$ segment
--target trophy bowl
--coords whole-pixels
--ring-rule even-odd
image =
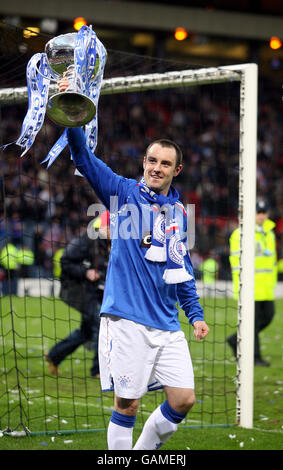
[[[96,111],[96,106],[90,98],[76,89],[76,85],[74,82],[75,73],[74,69],[75,65],[74,51],[75,47],[76,33],[69,33],[52,38],[45,46],[45,51],[52,74],[57,81],[61,79],[63,75],[67,77],[70,83],[69,87],[66,91],[58,93],[50,97],[47,105],[46,112],[49,118],[55,123],[64,127],[79,127],[83,126],[89,122],[94,118]],[[96,75],[99,65],[99,58],[96,53],[95,67],[93,72],[92,79]]]

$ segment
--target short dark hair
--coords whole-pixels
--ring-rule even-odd
[[[183,157],[182,151],[178,144],[173,141],[172,141],[169,139],[161,138],[163,139],[158,139],[150,143],[147,148],[146,151],[145,155],[147,155],[148,151],[154,144],[158,144],[162,147],[174,148],[176,152],[176,167],[180,165],[182,163]]]

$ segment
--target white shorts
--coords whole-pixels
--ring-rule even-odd
[[[102,391],[114,390],[118,397],[131,399],[140,398],[149,390],[155,390],[164,386],[194,389],[194,374],[188,345],[184,334],[181,330],[171,332],[153,328],[122,318],[110,315],[103,315],[100,322],[99,345],[99,360],[101,385]]]

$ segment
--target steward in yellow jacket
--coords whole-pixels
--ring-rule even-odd
[[[274,289],[277,282],[277,266],[276,243],[274,231],[275,224],[271,219],[266,219],[261,226],[256,224],[255,237],[255,301],[268,300],[274,300]],[[239,236],[239,227],[232,234],[230,238],[230,256],[229,258],[232,271],[233,286],[235,299],[238,299],[239,285],[239,247],[240,243]]]
[[[267,366],[271,364],[261,358],[259,338],[259,332],[265,328],[271,322],[275,312],[274,303],[274,291],[277,281],[277,265],[276,242],[274,230],[276,224],[271,220],[267,218],[267,207],[265,201],[258,201],[256,208],[255,248],[255,291],[254,295],[255,301],[255,346],[254,357],[256,365]],[[231,267],[234,293],[235,298],[238,299],[239,287],[239,250],[240,248],[239,227],[230,235],[230,256],[229,258]],[[236,357],[237,335],[235,334],[227,339]]]

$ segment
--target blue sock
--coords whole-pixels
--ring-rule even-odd
[[[125,415],[115,411],[114,412],[113,410],[112,415],[110,420],[117,425],[129,428],[134,427],[136,420],[136,416],[131,416]]]
[[[161,405],[160,409],[164,417],[170,421],[174,423],[179,423],[185,418],[187,413],[183,414],[184,413],[180,413],[173,409],[169,404],[167,400]]]

